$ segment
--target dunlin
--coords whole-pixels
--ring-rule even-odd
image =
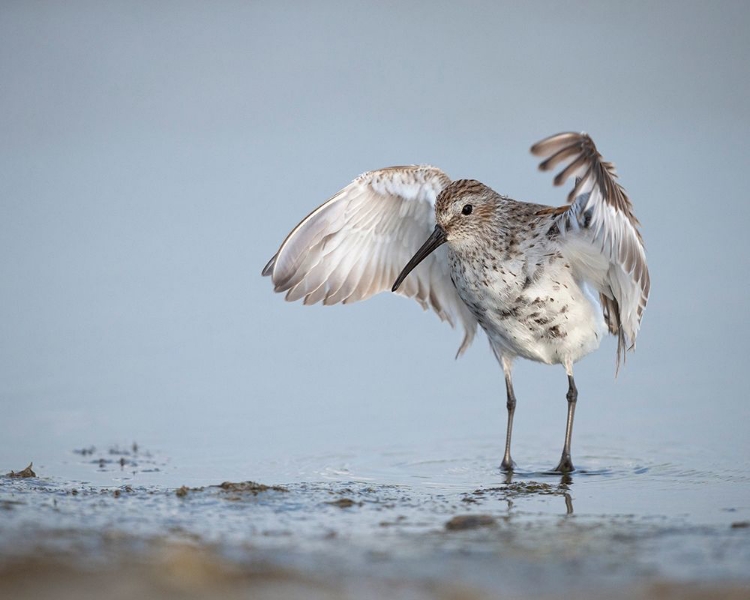
[[[508,413],[506,443],[501,468],[512,472],[511,439],[516,400],[512,383],[512,367],[515,357],[564,366],[568,377],[568,410],[563,452],[555,471],[572,472],[571,439],[577,391],[573,376],[573,364],[597,348],[607,331],[618,337],[616,368],[628,349],[633,349],[649,293],[650,281],[642,240],[629,198],[618,182],[614,165],[603,160],[589,135],[563,132],[540,141],[531,148],[532,153],[545,159],[540,165],[541,170],[563,167],[554,180],[556,186],[575,176],[575,184],[564,206],[552,207],[517,201],[499,194],[477,180],[451,180],[443,171],[431,166],[392,167],[363,174],[318,208],[292,230],[262,272],[271,277],[277,292],[287,292],[286,300],[329,304],[356,302],[388,289],[414,299],[452,325],[462,324],[465,334],[458,355],[469,346],[480,324],[505,375]]]

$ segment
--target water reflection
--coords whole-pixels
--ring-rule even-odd
[[[561,497],[564,501],[565,515],[572,515],[574,511],[571,490],[573,475],[568,473],[562,474],[555,473],[556,478],[560,481],[556,484],[536,480],[535,478],[546,477],[552,474],[551,472],[533,473],[503,472],[503,485],[498,487],[481,488],[476,490],[470,495],[465,496],[464,501],[476,501],[476,499],[483,499],[488,496],[498,500],[504,500],[507,504],[509,511],[515,507],[517,499],[532,499],[553,496]]]

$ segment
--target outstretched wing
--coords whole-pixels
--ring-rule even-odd
[[[380,292],[390,290],[399,273],[435,228],[434,203],[439,192],[450,183],[449,177],[439,169],[429,166],[389,167],[363,174],[314,211],[293,229],[263,270],[262,275],[271,277],[276,292],[286,292],[287,301],[303,300],[306,305],[321,302],[327,305],[360,301]],[[469,346],[475,334],[477,322],[459,297],[451,281],[446,248],[440,248],[419,265],[398,290],[398,294],[416,299],[424,309],[430,308],[454,327],[460,323],[466,332],[458,354]]]
[[[614,165],[603,160],[590,137],[584,133],[561,133],[545,139],[532,146],[531,152],[546,159],[538,167],[544,171],[565,165],[554,179],[554,185],[562,185],[571,175],[576,177],[575,186],[568,196],[569,205],[549,210],[556,215],[556,223],[565,242],[564,253],[578,276],[592,283],[600,293],[604,313],[610,332],[618,336],[617,365],[625,356],[625,351],[634,347],[642,316],[650,290],[650,279],[642,240],[629,198],[618,182]]]

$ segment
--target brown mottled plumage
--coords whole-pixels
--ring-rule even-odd
[[[566,205],[557,208],[515,201],[476,181],[464,179],[452,182],[441,170],[427,166],[393,167],[363,174],[312,213],[291,232],[262,272],[273,280],[276,291],[287,291],[287,299],[330,304],[362,300],[391,286],[393,291],[414,298],[454,325],[460,322],[466,333],[459,354],[470,344],[478,323],[486,333],[506,378],[508,422],[503,468],[513,470],[510,447],[515,401],[511,376],[513,360],[518,356],[549,364],[563,364],[569,377],[568,416],[563,454],[556,471],[573,471],[570,449],[576,393],[572,365],[597,347],[606,331],[618,336],[617,365],[628,348],[633,348],[651,285],[641,236],[630,200],[616,180],[615,166],[603,160],[589,135],[563,132],[534,144],[531,152],[546,159],[539,165],[542,170],[563,166],[554,183],[560,185],[573,175],[577,180]]]

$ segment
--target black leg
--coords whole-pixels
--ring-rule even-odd
[[[512,384],[510,369],[505,369],[505,375],[507,398],[507,408],[508,414],[506,436],[506,442],[504,456],[500,467],[507,472],[513,472],[515,465],[511,457],[511,442],[513,422],[514,413],[516,405],[516,400]]]
[[[572,374],[568,373],[569,387],[567,394],[568,407],[566,429],[564,447],[560,461],[554,471],[562,473],[573,472],[574,468],[571,457],[571,442],[575,408],[577,397],[577,389]]]

